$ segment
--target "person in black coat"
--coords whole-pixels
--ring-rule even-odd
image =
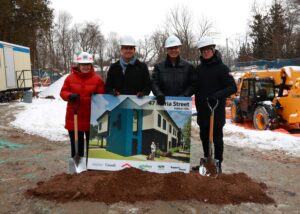
[[[214,112],[214,133],[213,131],[214,149],[215,153],[213,158],[219,160],[218,171],[222,172],[221,164],[223,160],[223,152],[224,148],[223,137],[223,127],[225,124],[225,110],[226,98],[235,93],[236,93],[237,89],[234,79],[230,74],[230,69],[222,62],[221,55],[218,50],[214,49],[216,45],[210,37],[202,37],[197,45],[200,50],[201,56],[200,55],[201,64],[196,67],[196,74],[197,76],[195,86],[195,101],[197,112],[197,122],[200,127],[200,138],[202,142],[204,157],[207,158],[209,153],[209,122],[211,110],[209,108],[208,103],[213,107],[218,101],[218,105]],[[199,168],[198,166],[192,168],[195,170]]]
[[[120,46],[121,44],[121,58],[116,63],[111,64],[107,74],[107,78],[105,84],[105,93],[112,94],[116,96],[121,94],[126,95],[135,95],[141,97],[145,95],[149,95],[151,88],[151,82],[148,68],[146,64],[138,60],[135,54],[136,41],[132,37],[128,36],[125,36],[121,38]]]
[[[155,65],[152,75],[152,90],[154,95],[156,96],[157,102],[160,106],[165,104],[165,96],[191,96],[193,93],[193,87],[192,82],[195,75],[195,70],[192,64],[185,60],[180,57],[180,46],[182,45],[180,41],[176,36],[172,35],[173,36],[168,37],[165,43],[165,47],[167,50],[167,56],[165,60]]]

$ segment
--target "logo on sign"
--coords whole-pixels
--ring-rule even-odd
[[[126,163],[127,164],[123,164],[122,167],[123,168],[131,168],[132,166],[130,164]]]
[[[158,170],[164,170],[165,168],[165,166],[163,165],[159,165],[157,166]]]
[[[147,165],[143,164],[144,165],[139,165],[138,168],[144,171],[148,171],[147,170],[152,168],[152,166],[151,165]]]
[[[181,171],[185,171],[185,169],[177,166],[172,166],[169,168]]]
[[[105,163],[105,166],[108,167],[116,167],[116,164],[113,164]]]

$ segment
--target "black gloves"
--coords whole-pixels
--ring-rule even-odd
[[[209,105],[209,106],[213,106],[218,105],[218,99],[215,95],[211,95],[207,97],[207,101]]]
[[[158,106],[159,105],[164,105],[165,103],[165,96],[163,95],[159,95],[157,96],[156,97]]]
[[[114,89],[113,90],[111,93],[111,95],[115,96],[119,96],[120,94],[120,92]]]
[[[73,93],[69,95],[68,98],[69,101],[74,102],[80,99],[80,98],[79,94],[75,93]]]
[[[207,100],[213,102],[217,102],[215,101],[219,99],[213,94],[209,96],[208,95]]]

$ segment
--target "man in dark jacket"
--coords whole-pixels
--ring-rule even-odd
[[[157,103],[160,105],[165,105],[165,96],[191,96],[193,93],[193,88],[192,83],[195,72],[193,65],[180,57],[180,46],[182,45],[180,41],[176,36],[172,35],[173,36],[168,37],[165,43],[165,47],[167,50],[167,56],[165,60],[155,65],[152,76],[152,90],[157,99]]]
[[[110,65],[107,75],[105,86],[105,92],[117,96],[121,94],[126,95],[137,95],[139,98],[145,95],[149,95],[151,88],[151,84],[150,77],[147,65],[144,63],[139,61],[135,55],[135,51],[136,43],[132,37],[128,36],[122,37],[120,42],[121,48],[121,58],[116,62]]]
[[[200,138],[202,142],[204,157],[207,158],[209,153],[209,120],[211,111],[209,108],[208,103],[212,106],[216,105],[218,100],[218,105],[214,112],[214,130],[213,134],[215,157],[213,157],[219,161],[217,168],[220,173],[222,172],[221,164],[223,160],[223,127],[225,124],[225,108],[226,98],[237,91],[236,85],[233,78],[230,74],[230,69],[222,62],[220,53],[216,50],[214,41],[209,37],[202,37],[198,44],[201,54],[200,58],[201,64],[197,66],[196,70],[197,76],[197,81],[195,85],[195,94],[197,114],[197,122],[200,127]],[[192,168],[195,170],[199,169],[199,165]]]

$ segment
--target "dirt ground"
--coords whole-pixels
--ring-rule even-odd
[[[160,200],[137,202],[133,203],[121,202],[107,204],[100,202],[77,201],[62,203],[46,200],[35,197],[28,197],[23,193],[30,189],[37,187],[37,183],[46,181],[60,174],[66,173],[69,153],[69,144],[66,142],[52,142],[40,137],[26,134],[9,126],[9,122],[14,119],[14,114],[19,111],[21,107],[17,107],[13,104],[0,104],[0,141],[2,140],[24,146],[21,148],[15,148],[13,144],[6,147],[0,147],[0,213],[84,213],[173,213],[270,213],[274,214],[279,213],[300,213],[300,185],[299,181],[300,167],[300,158],[294,158],[286,155],[282,152],[278,151],[266,152],[260,152],[248,149],[243,149],[229,146],[225,146],[223,169],[224,174],[240,173],[241,172],[246,174],[258,183],[265,183],[267,186],[267,195],[275,200],[275,203],[268,204],[250,203],[220,205],[218,204],[212,204],[205,201],[192,200],[164,201]],[[198,136],[198,130],[194,128],[192,136],[192,166],[197,164],[201,155],[201,147]],[[199,189],[199,194],[206,194],[207,191],[213,191],[214,187],[205,189],[202,193]]]

